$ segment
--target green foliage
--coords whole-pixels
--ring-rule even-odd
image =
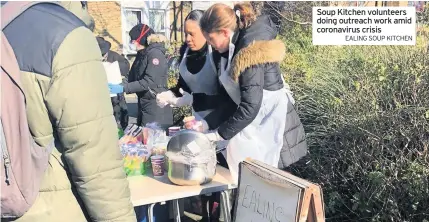
[[[191,110],[192,111],[190,106],[186,106],[178,108],[173,108],[173,118],[174,122],[175,122],[181,118],[183,116],[191,116],[192,114]],[[177,83],[177,78],[175,74],[174,73],[170,73],[169,77],[168,86],[169,88],[175,86]]]
[[[417,21],[418,23],[422,23],[426,25],[429,25],[429,3],[426,3],[426,4],[423,11],[421,12],[417,12],[416,15],[417,17]]]
[[[173,109],[173,119],[175,123],[178,120],[183,116],[188,116],[192,115],[191,108],[190,106],[184,106],[186,107],[174,108]],[[179,76],[178,70],[174,69],[170,69],[169,71],[168,86],[170,88],[176,86],[178,80],[178,76]],[[169,45],[168,49],[168,53],[169,57],[179,56],[178,55],[179,51],[178,50],[182,44],[181,42],[173,42]]]
[[[429,59],[426,48],[421,46],[408,47],[404,46],[334,46],[324,47],[311,46],[311,27],[297,26],[281,34],[288,48],[288,54],[282,66],[286,78],[295,94],[297,102],[297,108],[306,130],[310,153],[307,157],[288,169],[296,175],[320,184],[323,187],[327,218],[332,221],[423,221],[429,218]]]

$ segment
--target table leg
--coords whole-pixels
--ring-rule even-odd
[[[181,222],[181,218],[179,206],[179,200],[178,199],[171,201],[173,202],[173,206],[174,218],[175,216],[174,221],[177,222]]]
[[[148,215],[147,213],[148,222],[152,222],[154,221],[153,218],[154,217],[153,213],[153,209],[156,203],[152,204],[148,207]]]
[[[231,222],[231,211],[230,200],[228,190],[225,190],[221,192],[221,201],[224,213],[224,222]]]

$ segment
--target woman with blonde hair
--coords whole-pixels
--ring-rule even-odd
[[[299,118],[292,105],[292,98],[285,89],[284,79],[281,75],[280,64],[284,58],[286,49],[282,41],[276,40],[277,32],[274,24],[268,16],[261,16],[257,17],[250,3],[241,3],[235,5],[233,9],[225,4],[215,4],[206,11],[201,19],[201,28],[208,43],[214,48],[221,53],[221,64],[219,68],[219,80],[231,98],[238,106],[234,113],[215,130],[205,134],[213,141],[229,140],[225,154],[228,165],[234,179],[238,182],[238,164],[248,157],[258,160],[275,167],[291,164],[306,154],[307,147],[303,128]]]

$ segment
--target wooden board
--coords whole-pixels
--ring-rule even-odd
[[[317,185],[286,172],[254,160],[246,160],[240,164],[240,170],[238,190],[235,206],[234,221],[239,222],[249,222],[256,221],[260,222],[283,221],[318,221],[316,222],[325,221],[323,205],[323,199],[320,187]]]

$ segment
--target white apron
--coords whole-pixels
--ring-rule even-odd
[[[202,69],[198,73],[194,74],[190,73],[186,65],[187,57],[189,49],[188,47],[184,54],[183,58],[181,62],[179,71],[181,76],[184,80],[192,92],[193,93],[204,93],[207,95],[218,95],[218,78],[215,66],[213,61],[212,54],[212,50],[211,46],[208,46],[208,51],[205,63]],[[200,121],[210,113],[214,110],[208,110],[196,112],[192,109],[193,116],[195,116],[196,120]]]
[[[288,97],[284,88],[276,91],[271,91],[263,90],[262,105],[255,119],[245,128],[229,140],[226,151],[223,153],[226,159],[233,179],[237,185],[238,182],[238,175],[239,163],[249,157],[277,168],[283,143],[283,138],[285,127],[287,111]],[[230,45],[230,52],[228,64],[226,68],[225,67],[227,60],[222,57],[220,71],[221,73],[219,78],[224,87],[232,99],[238,104],[241,102],[239,84],[232,79],[229,75],[233,49]]]

